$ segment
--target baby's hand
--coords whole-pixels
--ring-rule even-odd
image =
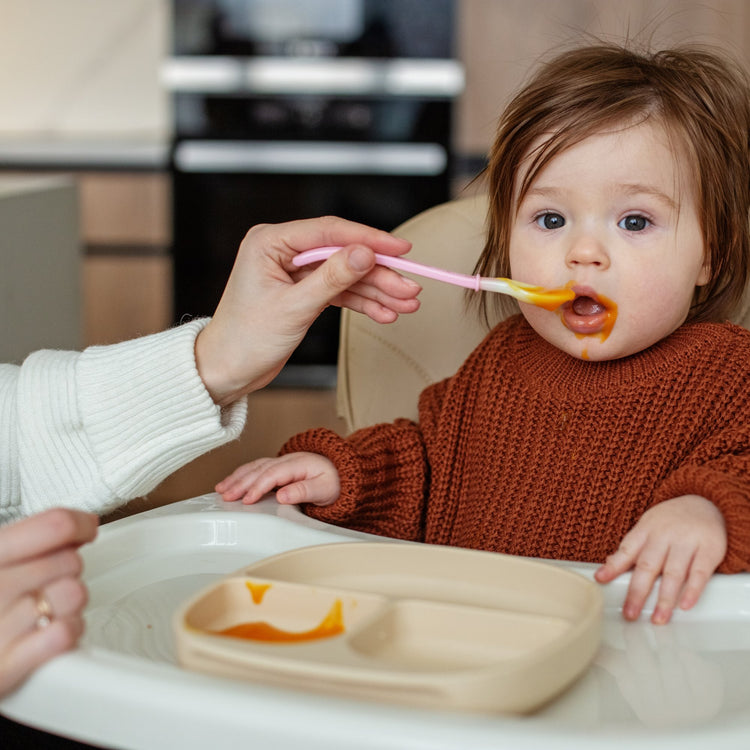
[[[667,624],[676,605],[685,610],[694,606],[710,578],[726,554],[727,538],[724,519],[718,508],[708,500],[696,495],[686,495],[663,502],[650,508],[624,537],[620,546],[595,573],[596,581],[607,583],[633,567],[632,577],[623,608],[623,616],[628,620],[637,620],[659,574],[661,579],[657,601],[651,620],[655,624]]]
[[[310,503],[321,506],[332,504],[338,497],[340,490],[338,473],[333,463],[325,457],[318,454],[305,452],[295,452],[276,458],[261,458],[241,466],[226,478],[217,484],[215,488],[225,501],[231,502],[241,499],[244,504],[253,504],[277,487],[276,497],[278,502],[282,504]]]

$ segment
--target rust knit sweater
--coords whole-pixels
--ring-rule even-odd
[[[386,536],[538,557],[598,562],[617,549],[622,538],[650,505],[691,492],[712,500],[725,515],[729,549],[719,572],[750,570],[750,332],[730,324],[689,324],[645,351],[619,360],[599,362],[580,361],[556,349],[538,336],[519,315],[496,327],[453,377],[426,388],[419,400],[419,424],[405,419],[360,430],[345,439],[321,428],[293,437],[281,452],[312,451],[328,456],[336,465],[341,479],[341,497],[329,507],[305,506],[307,514],[328,522]]]

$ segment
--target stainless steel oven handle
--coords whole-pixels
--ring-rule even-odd
[[[231,141],[185,140],[177,144],[174,154],[174,165],[179,171],[191,173],[213,173],[310,174],[333,175],[353,174],[415,176],[434,176],[443,173],[447,165],[447,153],[441,145],[430,143],[368,143],[269,141]]]
[[[366,96],[409,96],[439,98],[452,98],[458,96],[465,87],[464,67],[458,61],[450,59],[404,59],[378,60],[358,58],[285,58],[263,57],[248,58],[217,56],[177,56],[168,59],[161,65],[161,81],[169,91],[214,94],[305,95]]]

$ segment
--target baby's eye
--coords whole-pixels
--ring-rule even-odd
[[[641,215],[633,214],[625,217],[618,222],[619,227],[628,231],[639,232],[647,228],[650,224],[650,220]]]
[[[565,220],[563,216],[557,213],[551,212],[546,212],[537,216],[535,219],[536,224],[541,227],[548,230],[557,229],[565,225]]]

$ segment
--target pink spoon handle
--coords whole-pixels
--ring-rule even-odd
[[[524,302],[536,305],[548,310],[555,310],[568,301],[573,299],[575,295],[571,288],[555,289],[544,289],[540,287],[513,281],[505,278],[493,278],[483,277],[478,274],[474,276],[444,270],[399,257],[375,253],[377,264],[477,291],[481,290],[506,294]],[[320,247],[300,253],[293,258],[293,263],[298,266],[327,259],[342,247]]]
[[[412,273],[428,278],[479,291],[480,287],[480,275],[474,276],[444,270],[399,257],[374,253],[378,264],[399,270]],[[301,266],[326,259],[342,248],[332,246],[330,247],[321,247],[302,252],[293,258],[293,263],[297,266]]]

